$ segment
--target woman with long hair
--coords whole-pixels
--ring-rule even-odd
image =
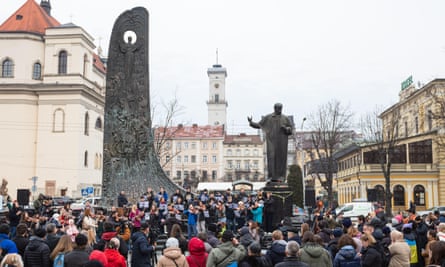
[[[432,243],[430,247],[431,251],[431,258],[430,265],[441,266],[445,266],[445,242],[443,241],[439,241]]]
[[[89,208],[85,208],[84,215],[82,223],[82,230],[85,230],[89,232],[87,236],[93,235],[95,241],[96,237],[96,233],[97,225],[94,214],[91,212],[91,208],[87,207]]]
[[[54,260],[60,252],[64,254],[73,250],[73,242],[71,241],[71,237],[68,235],[64,235],[62,236],[61,236],[57,244],[51,253],[50,256],[51,261],[55,261]]]
[[[8,267],[12,266],[17,267],[23,267],[24,265],[22,258],[19,254],[13,253],[9,254],[6,254],[2,260],[0,264],[1,267]]]
[[[177,239],[179,243],[179,247],[180,247],[182,253],[186,253],[185,252],[187,249],[188,244],[187,240],[183,234],[182,231],[181,226],[178,224],[173,224],[169,237],[173,237]]]
[[[360,240],[362,241],[362,254],[361,259],[362,267],[381,267],[382,265],[382,255],[378,249],[377,250],[377,246],[375,238],[369,233],[365,233],[361,236]]]
[[[336,267],[351,267],[355,266],[360,267],[361,265],[361,260],[360,255],[356,252],[356,248],[357,246],[355,242],[351,236],[346,234],[344,234],[339,238],[337,246],[339,250],[335,256],[333,266]]]
[[[140,230],[142,218],[144,214],[143,212],[139,211],[140,210],[136,207],[138,206],[134,204],[133,206],[132,204],[131,210],[128,217],[131,222],[133,227],[132,232],[137,232]]]

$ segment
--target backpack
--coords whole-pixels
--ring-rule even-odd
[[[238,263],[239,262],[235,261],[233,262],[232,262],[226,265],[226,267],[238,267]]]
[[[61,252],[55,257],[53,267],[64,267],[64,253]]]

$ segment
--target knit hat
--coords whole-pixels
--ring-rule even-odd
[[[166,249],[167,248],[171,247],[175,247],[177,248],[179,247],[179,243],[178,239],[174,238],[175,237],[171,237],[169,238],[168,238],[165,244]]]
[[[231,230],[228,230],[224,231],[224,232],[222,236],[222,241],[225,242],[231,241],[234,237],[234,235],[232,231]]]
[[[333,233],[334,237],[338,237],[342,236],[343,232],[343,231],[340,227],[336,227],[333,231]]]
[[[91,261],[95,260],[101,262],[103,266],[107,266],[108,264],[108,260],[104,253],[105,252],[103,252],[99,250],[93,250],[90,255],[89,258],[90,262]]]
[[[350,218],[349,217],[345,217],[344,219],[343,217],[342,224],[345,228],[349,228],[352,224],[352,222]]]

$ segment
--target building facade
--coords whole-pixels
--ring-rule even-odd
[[[404,210],[410,206],[410,202],[414,203],[419,211],[436,206],[445,206],[445,196],[439,193],[445,191],[444,150],[444,115],[445,100],[443,96],[445,92],[445,79],[436,79],[418,89],[412,84],[400,92],[399,102],[390,107],[379,115],[382,121],[383,144],[393,143],[390,155],[384,159],[384,163],[391,162],[390,189],[393,195],[392,201],[393,211]],[[383,174],[378,152],[379,144],[362,144],[345,151],[338,159],[338,170],[337,186],[339,202],[342,203],[350,201],[354,198],[370,198],[384,204],[385,198],[385,179]]]
[[[95,194],[99,195],[102,175],[102,160],[103,120],[106,70],[101,60],[94,52],[95,48],[92,37],[82,28],[71,23],[61,24],[52,16],[49,1],[41,1],[41,6],[33,0],[27,0],[20,8],[0,25],[0,95],[1,147],[0,164],[2,175],[9,183],[8,187],[10,195],[15,198],[17,189],[28,189],[34,194],[42,193],[52,196],[66,195],[71,196],[80,196],[81,188],[92,187],[96,189]]]
[[[253,182],[264,181],[265,177],[264,170],[265,170],[264,153],[265,153],[264,148],[265,144],[259,135],[254,135],[241,134],[237,135],[226,135],[224,139],[224,159],[225,163],[224,168],[224,182],[231,182],[241,180],[245,180]]]

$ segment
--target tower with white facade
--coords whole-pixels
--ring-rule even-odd
[[[227,75],[226,69],[219,64],[214,64],[207,72],[209,79],[209,98],[207,102],[208,110],[208,125],[227,125],[227,108],[228,104],[226,100],[225,82]]]

